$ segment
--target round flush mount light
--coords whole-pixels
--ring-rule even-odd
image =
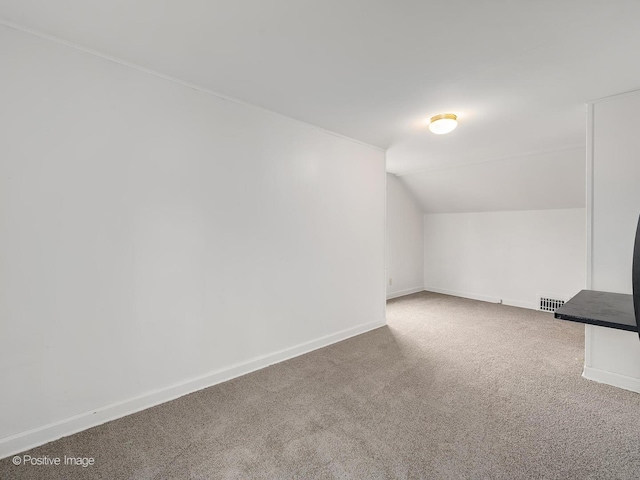
[[[429,127],[430,131],[435,134],[445,134],[450,132],[454,130],[457,126],[457,117],[455,114],[448,113],[444,114],[441,114],[431,117]]]

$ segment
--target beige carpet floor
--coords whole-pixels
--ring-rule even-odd
[[[34,449],[30,455],[95,457],[94,467],[63,467],[13,466],[10,458],[0,461],[0,478],[103,478],[107,479],[260,478],[310,478],[541,479],[640,479],[640,395],[582,379],[584,326],[552,319],[551,314],[423,292],[388,302],[388,326],[254,373]]]

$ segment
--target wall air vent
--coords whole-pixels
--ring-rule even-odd
[[[539,295],[539,310],[549,312],[554,312],[563,305],[567,301],[556,296],[545,296]]]

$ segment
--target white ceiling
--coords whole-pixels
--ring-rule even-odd
[[[460,166],[447,167],[409,174],[401,178],[425,213],[449,213],[518,210],[529,210],[584,207],[585,199],[585,147],[575,148]]]
[[[421,188],[407,174],[432,169],[554,151],[585,145],[584,103],[590,100],[640,88],[640,28],[640,0],[549,0],[527,1],[501,0],[321,0],[0,0],[0,18],[104,53],[386,149],[389,172],[398,173],[412,189]],[[447,136],[436,136],[427,131],[425,119],[445,111],[459,114],[459,128]],[[535,164],[536,154],[528,157]],[[568,206],[558,202],[555,208]]]

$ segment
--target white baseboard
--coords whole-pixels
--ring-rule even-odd
[[[387,294],[386,298],[388,299],[387,300],[400,297],[403,296],[424,291],[424,287],[420,286],[421,287],[415,287],[394,292],[388,293]]]
[[[500,303],[501,299],[503,304],[509,306],[538,310],[537,305],[534,303],[518,300],[508,299],[472,293],[443,289],[435,287],[424,287],[424,290],[427,291],[465,298],[487,302],[492,303]]]
[[[530,309],[535,310],[539,310],[538,305],[535,303],[528,302],[519,300],[507,299],[503,299],[503,303],[504,305],[517,307]]]
[[[386,325],[385,321],[378,321],[357,326],[285,349],[217,370],[205,375],[150,392],[133,398],[106,406],[7,437],[0,439],[0,459],[19,453],[58,439],[157,405],[185,395],[249,373],[349,338]]]
[[[456,291],[438,288],[439,287],[425,287],[426,291],[448,295],[471,299],[483,301],[493,303],[499,303],[499,298],[492,297],[484,295],[477,294],[466,292]]]
[[[597,382],[614,386],[620,388],[638,393],[640,393],[640,379],[607,371],[585,366],[583,372],[583,378]]]

